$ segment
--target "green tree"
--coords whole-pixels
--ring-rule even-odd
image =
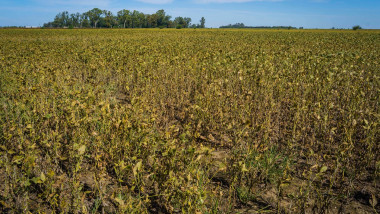
[[[158,22],[157,14],[153,14],[151,15],[147,15],[147,27],[152,28],[158,27],[157,26],[157,20]]]
[[[111,28],[115,25],[116,25],[116,21],[115,17],[111,11],[103,10],[104,18],[104,27]]]
[[[169,19],[167,27],[170,28],[176,27],[174,25],[174,21],[170,20]]]
[[[174,20],[174,25],[176,28],[180,28],[184,27],[185,23],[184,18],[180,16],[178,18],[177,16]]]
[[[123,28],[125,28],[130,25],[127,24],[129,23],[131,19],[131,15],[129,10],[124,9],[119,11],[118,11],[117,15],[117,19],[118,19],[120,25],[123,25]]]
[[[131,27],[134,28],[138,26],[139,24],[139,19],[138,21],[139,16],[138,18],[140,12],[135,10],[134,10],[131,15],[131,20],[132,24],[131,22]]]
[[[160,10],[158,10],[155,14],[157,18],[157,26],[161,27],[163,26],[168,27],[170,19],[171,19],[171,16],[167,15],[166,14],[164,10],[162,9]]]
[[[103,11],[98,8],[95,8],[87,12],[87,15],[90,20],[90,22],[95,29],[97,27],[97,23],[99,22],[101,17],[103,13]]]
[[[90,27],[90,23],[88,19],[88,14],[86,13],[84,13],[80,15],[80,28],[85,27]]]
[[[187,17],[183,17],[179,16],[180,17],[176,17],[174,21],[174,25],[175,25],[177,29],[179,25],[180,26],[182,27],[180,28],[187,28],[189,27],[191,22],[191,18]]]
[[[358,30],[363,28],[359,25],[356,25],[351,28],[354,30]]]
[[[76,12],[78,13],[72,14],[70,14],[71,24],[73,27],[80,27],[80,13]]]
[[[138,18],[138,27],[141,28],[146,27],[146,21],[147,23],[146,18],[146,17],[144,13],[139,12],[137,16]]]
[[[53,27],[67,27],[70,21],[69,15],[68,11],[63,11],[65,12],[61,12],[57,14],[53,22]]]
[[[185,26],[183,27],[188,28],[190,26],[191,22],[191,18],[187,17],[184,18],[185,24]]]
[[[157,16],[155,16],[157,19],[157,26],[162,26],[164,24],[165,18],[166,15],[164,10],[162,9],[160,10],[159,10],[154,14]]]
[[[205,28],[205,19],[203,16],[200,21],[200,28]]]

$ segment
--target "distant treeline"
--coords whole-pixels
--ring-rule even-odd
[[[231,24],[223,26],[218,27],[221,28],[263,28],[268,29],[266,28],[282,29],[296,29],[296,27],[288,26],[246,26],[242,23],[238,23],[234,24]]]
[[[172,20],[170,15],[167,15],[164,10],[159,10],[153,14],[145,14],[135,10],[131,11],[125,9],[118,11],[115,16],[111,11],[95,8],[84,13],[73,13],[71,14],[67,11],[61,12],[57,14],[52,22],[45,23],[42,27],[51,28],[157,28],[155,27],[164,28],[205,28],[205,18],[202,17],[199,24],[191,24],[191,18],[178,16]]]

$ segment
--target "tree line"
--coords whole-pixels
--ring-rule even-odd
[[[296,29],[296,27],[288,26],[247,26],[242,23],[238,23],[234,24],[231,24],[223,26],[218,27],[221,28],[257,28],[262,29],[260,28],[269,29],[267,28],[271,29],[273,28],[276,29]]]
[[[145,14],[135,10],[131,11],[125,9],[118,11],[116,15],[110,11],[97,8],[95,8],[83,13],[70,13],[67,11],[61,12],[57,14],[52,22],[45,23],[42,27],[51,28],[157,28],[155,27],[164,28],[205,28],[205,18],[202,17],[199,24],[191,24],[191,18],[187,17],[175,17],[173,21],[171,16],[166,14],[166,12],[162,9],[153,14]]]

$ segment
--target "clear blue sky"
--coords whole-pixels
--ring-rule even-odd
[[[57,13],[63,11],[69,11],[70,13],[87,11],[95,7],[112,11],[114,13],[122,9],[136,10],[146,13],[153,13],[160,9],[164,9],[171,17],[183,16],[192,18],[192,23],[198,23],[202,15],[206,20],[206,27],[219,27],[220,25],[233,24],[238,22],[251,26],[270,26],[279,25],[312,28],[350,28],[354,25],[359,25],[365,28],[380,29],[380,0],[0,0],[0,26],[40,26],[49,21],[52,21]]]

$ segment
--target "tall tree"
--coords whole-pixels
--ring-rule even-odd
[[[138,18],[138,27],[141,28],[145,27],[146,25],[146,17],[144,13],[139,12],[137,16]]]
[[[103,13],[103,11],[98,8],[95,8],[87,12],[87,15],[90,20],[91,24],[93,24],[94,29],[95,28],[97,27],[97,23],[99,22],[101,17]]]
[[[188,28],[190,26],[191,22],[191,18],[187,17],[184,18],[185,26],[183,27]]]
[[[89,27],[90,25],[88,18],[88,14],[86,13],[82,13],[80,16],[80,28],[85,27]]]
[[[177,16],[174,20],[174,23],[175,27],[179,27],[183,28],[185,26],[185,22],[183,17],[179,16],[178,18]]]
[[[56,27],[64,27],[68,26],[69,20],[69,15],[68,11],[63,11],[65,12],[61,12],[57,14],[53,22],[53,26]]]
[[[164,10],[162,9],[160,10],[158,10],[155,14],[157,18],[157,26],[161,27],[166,26],[164,27],[168,27],[169,22],[171,18],[171,16],[167,15],[166,14]]]
[[[205,19],[203,16],[200,21],[200,28],[205,28]]]
[[[171,20],[169,20],[167,26],[168,28],[172,28],[175,27],[174,22]]]
[[[151,14],[153,15],[148,15],[147,18],[147,23],[148,21],[147,27],[152,28],[153,28],[157,27],[157,23],[158,17],[157,19],[157,14]]]
[[[179,27],[178,26],[185,28],[188,28],[190,26],[191,22],[191,18],[187,17],[183,17],[179,16],[180,17],[176,17],[174,20],[175,27]]]
[[[118,11],[117,15],[117,19],[118,19],[120,25],[123,25],[123,28],[125,28],[129,25],[126,25],[130,22],[131,18],[130,11],[128,10],[123,9],[123,10]]]
[[[133,28],[137,27],[139,23],[137,22],[139,22],[138,18],[138,14],[141,12],[134,10],[131,15],[131,22],[132,20],[131,27]]]
[[[78,13],[72,14],[70,14],[71,24],[73,27],[80,27],[80,13],[76,12]]]
[[[112,12],[107,10],[103,10],[104,18],[104,27],[111,28],[116,24],[116,20],[115,17]]]

